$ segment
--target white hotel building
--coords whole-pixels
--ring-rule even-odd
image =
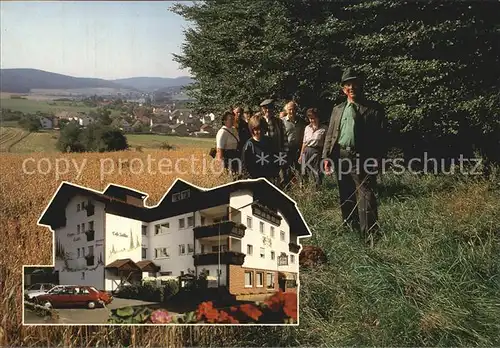
[[[280,289],[287,291],[295,291],[298,280],[300,246],[297,239],[310,236],[310,231],[293,201],[265,179],[239,181],[212,189],[198,188],[178,178],[166,193],[157,206],[151,207],[145,206],[146,194],[116,185],[109,185],[103,193],[65,182],[61,184],[39,221],[39,225],[50,227],[55,234],[55,265],[61,284],[91,285],[108,291],[114,290],[124,281],[137,281],[146,276],[177,276],[191,274],[197,277],[203,270],[216,279],[219,286],[226,287],[232,295],[263,293]]]

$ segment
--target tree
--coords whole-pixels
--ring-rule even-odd
[[[341,2],[337,1],[238,0],[232,1],[214,0],[191,5],[177,4],[172,10],[194,23],[194,27],[186,30],[182,54],[173,57],[182,67],[190,70],[196,82],[186,88],[187,94],[195,100],[192,107],[198,111],[221,111],[234,104],[256,105],[264,98],[272,97],[280,103],[294,98],[303,109],[313,106],[319,107],[323,119],[328,120],[332,105],[342,100],[339,83],[342,70],[348,66],[356,67],[365,74],[367,96],[382,103],[385,107],[389,123],[391,142],[410,156],[420,155],[425,151],[437,157],[452,157],[462,153],[470,155],[475,148],[500,163],[500,117],[497,105],[500,98],[497,85],[500,73],[500,32],[495,9],[499,6],[492,2],[405,1],[401,0]]]
[[[98,108],[96,118],[97,123],[98,123],[105,126],[111,125],[112,121],[113,121],[111,117],[111,110],[110,110],[107,108]]]
[[[81,152],[85,151],[85,146],[82,142],[82,130],[79,125],[75,121],[71,121],[62,128],[56,145],[59,150],[63,152]]]
[[[36,116],[34,115],[28,114],[23,116],[22,116],[20,120],[19,121],[19,125],[24,129],[30,132],[34,132],[38,131],[41,127],[40,119]]]

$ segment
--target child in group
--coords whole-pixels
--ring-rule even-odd
[[[276,151],[273,147],[269,137],[262,134],[263,122],[265,122],[261,115],[253,115],[248,122],[251,137],[245,144],[242,151],[242,164],[245,177],[252,179],[263,177],[276,184],[279,178],[279,166],[275,155]]]

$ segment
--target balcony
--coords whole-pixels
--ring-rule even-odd
[[[289,252],[294,253],[298,253],[300,249],[300,246],[298,244],[294,243],[290,242],[292,243],[289,243]]]
[[[85,233],[87,238],[87,242],[93,241],[95,237],[95,232],[92,228],[91,230],[87,230]]]
[[[86,261],[86,265],[89,266],[94,266],[95,262],[95,258],[93,254],[91,255],[86,255],[85,257]]]
[[[222,264],[243,265],[244,261],[246,255],[242,253],[238,252],[230,251],[220,252],[220,263]],[[193,255],[194,261],[194,266],[214,265],[218,264],[218,257],[219,253],[215,252],[216,253],[197,254]]]
[[[279,216],[277,212],[261,204],[257,203],[253,203],[252,206],[252,214],[260,218],[277,226],[280,226],[282,218]]]
[[[232,221],[225,221],[209,225],[196,227],[193,229],[195,238],[199,238],[210,237],[221,235],[227,235],[239,238],[243,238],[245,235],[246,226]]]

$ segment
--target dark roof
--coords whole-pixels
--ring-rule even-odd
[[[38,222],[39,224],[50,225],[52,229],[59,227],[64,226],[66,222],[65,214],[63,213],[65,208],[71,199],[77,195],[81,195],[93,200],[106,204],[106,211],[115,214],[122,216],[134,218],[139,220],[143,218],[148,208],[144,208],[127,203],[123,200],[84,188],[65,182],[60,187],[47,208]]]
[[[249,190],[253,192],[254,200],[272,209],[280,210],[295,234],[299,236],[309,236],[310,232],[297,207],[295,202],[266,180],[262,179],[245,181],[238,181],[211,189],[202,190],[178,178],[166,193],[157,206],[153,207],[141,207],[130,204],[116,198],[74,185],[65,182],[59,189],[38,223],[50,226],[54,229],[65,225],[65,217],[62,213],[71,198],[78,194],[86,196],[106,204],[106,212],[146,222],[150,222],[182,214],[187,212],[199,210],[229,203],[231,193],[240,190]],[[190,189],[190,197],[172,203],[172,194]]]
[[[125,199],[125,195],[128,195],[141,199],[145,198],[147,195],[141,192],[134,190],[110,184],[103,194],[109,196],[110,196],[121,199]]]
[[[153,261],[149,260],[141,260],[143,261],[136,262],[136,264],[142,271],[147,272],[155,272],[159,271],[160,267],[155,264],[154,263]]]
[[[108,269],[113,268],[121,270],[136,270],[140,271],[141,269],[135,262],[128,258],[126,259],[119,259],[112,262],[106,266],[104,267]]]

